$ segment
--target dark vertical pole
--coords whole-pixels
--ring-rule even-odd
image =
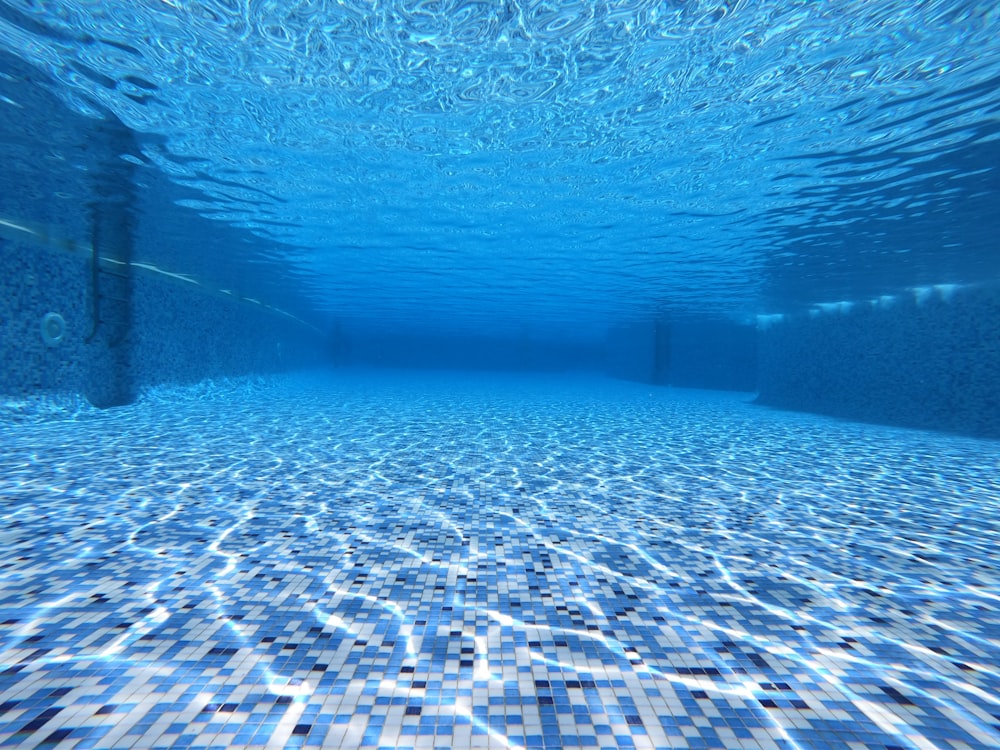
[[[670,383],[671,347],[671,326],[670,321],[662,318],[657,320],[654,327],[655,347],[653,382],[660,385],[666,385]]]
[[[103,408],[127,404],[135,398],[131,369],[132,293],[131,267],[133,243],[134,166],[120,155],[135,152],[135,144],[132,132],[109,114],[107,119],[93,131],[94,148],[102,153],[94,165],[93,197],[89,204],[93,258],[91,290],[92,329],[87,340],[91,351],[86,397],[96,406]]]

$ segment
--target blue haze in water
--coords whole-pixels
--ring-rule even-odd
[[[0,2],[2,118],[24,118],[26,110],[66,105],[87,128],[117,118],[131,138],[120,156],[139,194],[132,207],[157,227],[155,235],[137,238],[137,260],[251,292],[320,321],[365,319],[399,330],[509,334],[526,326],[597,336],[610,322],[704,315],[748,322],[757,315],[800,311],[812,305],[861,300],[935,284],[964,284],[998,276],[1000,257],[991,234],[997,191],[1000,67],[996,2],[515,2],[165,2]],[[90,158],[71,125],[52,129],[46,153],[11,142],[2,147],[12,184],[35,184],[55,157],[87,171]],[[55,225],[91,197],[83,186],[64,185],[41,206],[26,195],[18,218],[44,211]],[[212,221],[192,230],[193,212]]]
[[[962,312],[945,306],[953,287],[999,279],[1000,5],[992,1],[0,0],[0,369],[26,377],[63,367],[82,382],[134,375],[145,390],[101,408],[0,399],[0,747],[150,748],[711,748],[713,750],[1000,748],[1000,464],[995,440],[849,421],[749,404],[746,393],[669,388],[586,374],[415,372],[343,367],[182,385],[166,381],[187,367],[200,379],[229,328],[182,295],[136,337],[135,358],[82,374],[113,342],[86,343],[67,312],[67,341],[50,349],[39,341],[34,306],[54,297],[90,324],[81,278],[55,269],[85,245],[110,252],[133,240],[122,260],[284,309],[325,332],[350,330],[356,350],[370,346],[416,361],[429,341],[450,342],[436,363],[498,362],[496,342],[537,344],[540,361],[561,348],[592,353],[612,373],[643,344],[650,372],[663,348],[686,347],[689,362],[669,362],[672,384],[706,386],[710,338],[729,369],[748,340],[750,377],[765,317],[911,294],[912,309]],[[996,403],[996,386],[948,360],[941,382],[968,405]],[[956,324],[952,350],[996,353],[996,331]],[[871,378],[919,412],[925,405],[900,394],[892,369],[921,355],[880,364]],[[168,294],[142,297],[149,314]]]

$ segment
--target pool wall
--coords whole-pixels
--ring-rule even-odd
[[[759,404],[893,425],[946,430],[1000,438],[1000,284],[982,284],[962,287],[943,286],[923,288],[861,304],[845,305],[786,317],[759,331]]]
[[[329,354],[328,336],[279,311],[287,298],[260,261],[270,246],[249,233],[204,218],[190,203],[199,194],[184,183],[207,178],[153,136],[138,136],[95,102],[73,108],[55,94],[60,85],[18,58],[1,52],[0,160],[9,189],[0,193],[0,402],[8,413],[27,397],[84,396],[100,407],[130,402],[144,386],[294,368],[318,362]],[[65,323],[59,343],[43,341],[42,320],[49,313],[57,313]],[[170,165],[175,182],[153,165],[155,161]],[[256,283],[245,268],[252,266],[267,283]],[[233,255],[246,264],[232,264]],[[99,249],[95,265],[92,248]]]
[[[702,320],[685,319],[672,321],[665,318],[654,322],[635,322],[609,327],[604,349],[604,371],[612,377],[645,383],[686,388],[745,391],[755,391],[757,380],[757,332],[754,327],[728,320],[711,318]]]
[[[669,384],[676,387],[722,390],[755,391],[757,381],[757,332],[753,326],[738,324],[731,321],[710,319],[702,321],[694,320],[675,321],[671,327],[669,364]]]
[[[202,291],[192,284],[139,268],[132,275],[128,297],[127,332],[123,337],[105,320],[95,332],[89,251],[81,247],[47,247],[43,243],[0,238],[0,396],[15,397],[62,394],[86,396],[93,404],[106,406],[129,402],[144,385],[193,382],[207,378],[290,369],[319,363],[326,354],[322,335],[305,324],[257,304]],[[61,341],[52,345],[43,339],[42,322],[47,313],[57,313],[65,322]]]
[[[669,326],[659,323],[641,321],[617,324],[609,328],[605,340],[603,358],[603,369],[609,376],[620,379],[652,384],[666,384],[665,369],[669,368],[669,363],[664,361],[664,357],[669,354]]]

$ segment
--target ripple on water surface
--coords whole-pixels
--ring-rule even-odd
[[[999,446],[994,442],[848,423],[754,407],[746,395],[675,391],[597,380],[354,374],[330,378],[295,378],[153,393],[132,407],[64,420],[0,427],[0,494],[0,742],[82,741],[82,746],[128,746],[140,735],[157,744],[417,745],[429,734],[439,746],[482,746],[805,747],[856,742],[873,747],[991,747],[1000,743]]]

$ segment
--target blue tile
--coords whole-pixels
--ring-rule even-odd
[[[986,541],[1000,531],[1000,507],[995,500],[995,445],[962,438],[903,432],[876,443],[846,423],[817,430],[808,417],[760,413],[742,402],[621,396],[611,404],[583,406],[554,391],[548,412],[524,413],[494,393],[462,401],[428,393],[400,396],[355,384],[330,394],[323,385],[277,392],[264,412],[238,398],[142,403],[100,419],[2,432],[0,493],[6,500],[0,575],[18,581],[0,599],[0,745],[39,744],[63,729],[48,725],[66,707],[86,706],[100,728],[65,728],[78,747],[96,747],[114,726],[134,741],[158,721],[169,722],[165,744],[210,746],[221,729],[239,745],[272,739],[286,714],[297,717],[288,744],[314,747],[352,723],[367,748],[406,737],[502,734],[534,747],[722,746],[724,733],[820,748],[852,740],[874,748],[906,743],[865,711],[868,705],[909,714],[907,733],[938,745],[1000,738],[996,723],[979,719],[997,711],[984,696],[1000,694],[997,663],[981,655],[998,611],[988,592],[1000,584],[998,551]],[[158,703],[146,710],[133,693],[142,684],[155,685]],[[838,665],[837,679],[816,663],[819,650]],[[973,709],[959,722],[941,701]],[[485,433],[477,428],[486,413],[497,421]],[[699,736],[684,738],[697,717]],[[491,640],[488,656],[474,636]]]

